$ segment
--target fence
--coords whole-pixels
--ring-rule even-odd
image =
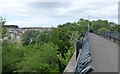
[[[76,69],[75,70],[75,74],[87,74],[93,71],[93,68],[90,64],[90,63],[92,60],[91,55],[89,42],[88,35],[86,32],[86,34],[82,42],[84,43],[82,43],[82,47],[83,48],[79,49],[80,54],[79,52],[80,55],[77,57],[79,57],[77,61]]]
[[[110,40],[113,39],[115,43],[116,40],[120,41],[120,32],[103,32],[101,33],[100,34],[100,35],[108,39],[109,37]]]

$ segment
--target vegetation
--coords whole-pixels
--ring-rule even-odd
[[[103,32],[108,32],[109,30],[105,28],[101,28],[98,30],[98,34],[102,33]]]
[[[118,31],[117,28],[117,24],[113,22],[109,22],[106,20],[100,20],[100,19],[96,21],[92,21],[91,24],[91,30],[98,34],[99,33],[99,29],[103,29],[102,28],[106,29],[110,31]]]
[[[81,18],[78,22],[71,23],[69,22],[65,24],[60,25],[56,28],[51,29],[53,30],[47,31],[43,31],[43,32],[32,30],[28,30],[23,34],[22,38],[21,43],[17,42],[14,43],[9,40],[4,40],[2,43],[2,51],[3,49],[2,56],[2,63],[3,63],[2,67],[2,71],[5,72],[63,72],[69,61],[75,50],[76,46],[76,42],[82,38],[87,30],[87,26],[89,21]],[[106,31],[115,31],[117,30],[113,28],[117,28],[117,24],[113,23],[114,22],[109,22],[106,20],[99,20],[95,21],[90,21],[91,28],[90,31],[93,32],[98,33]],[[6,34],[6,30],[4,28],[3,33],[4,36]]]
[[[40,33],[39,32],[35,30],[30,30],[26,31],[23,35],[22,39],[22,43],[23,45],[27,45],[31,43],[35,43],[36,36]]]
[[[20,28],[16,25],[4,25],[4,27],[8,28],[12,27],[13,28]]]

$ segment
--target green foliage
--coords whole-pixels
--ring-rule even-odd
[[[74,49],[71,49],[70,51],[69,49],[67,53],[65,53],[65,59],[64,57],[63,59],[61,54],[57,55],[57,56],[62,63],[63,63],[66,67],[71,58],[74,52]]]
[[[35,42],[39,44],[43,44],[49,42],[49,32],[47,31],[42,31],[44,32],[40,32],[38,36],[36,37],[36,41]]]
[[[0,22],[0,38],[2,37],[3,38],[6,36],[7,30],[5,26],[5,23],[6,23],[5,19],[4,20],[2,20],[2,22]],[[2,18],[3,19],[3,17]],[[1,24],[1,23],[3,23]]]
[[[100,20],[100,19],[96,21],[92,21],[91,24],[91,30],[95,32],[95,33],[99,33],[98,30],[102,28],[105,28],[109,30],[110,31],[115,31],[116,29],[116,24],[112,22],[108,22],[107,20]]]
[[[102,28],[98,30],[98,34],[100,34],[104,32],[108,32],[109,30],[105,28]]]
[[[2,46],[0,44],[0,65],[1,63],[0,68],[0,74],[2,71]]]
[[[10,41],[3,41],[3,46],[2,44],[3,48],[3,72],[55,72],[55,71],[59,72],[59,59],[57,57],[57,51],[55,50],[57,50],[55,47],[54,48],[52,43],[46,43],[42,45],[34,44],[36,45],[30,44],[27,46],[21,46],[20,44],[16,43],[12,44],[8,42]],[[7,43],[7,47],[6,45]]]
[[[2,38],[4,38],[5,37],[7,32],[7,28],[3,25],[2,26]]]
[[[85,34],[85,33],[87,30],[88,25],[89,21],[87,20],[85,20],[83,18],[79,19],[79,21],[77,23],[79,26],[78,25],[80,33],[81,34]]]
[[[75,50],[76,48],[76,43],[79,39],[80,41],[81,35],[80,33],[79,35],[79,31],[73,31],[70,36],[70,40],[69,40],[71,45]]]
[[[64,59],[64,53],[65,53],[69,50],[70,44],[69,39],[70,41],[69,31],[67,29],[61,28],[57,28],[59,29],[54,29],[51,33],[50,39],[51,37],[51,42],[53,42],[55,46],[56,45],[57,45],[59,49],[58,50],[61,54],[63,57]]]
[[[8,41],[3,41],[2,46],[2,68],[3,72],[8,72],[6,71],[11,72],[14,70],[15,70],[16,63],[20,60],[20,56],[19,58],[20,55],[17,53],[22,53],[18,51],[20,50],[17,48],[19,46],[16,44],[12,44]]]
[[[73,54],[76,47],[76,42],[81,39],[87,30],[87,26],[89,21],[81,18],[78,22],[70,23],[70,22],[60,25],[56,28],[53,29],[49,31],[44,31],[42,32],[34,30],[28,30],[23,34],[21,43],[15,42],[16,43],[11,43],[11,41],[6,41],[4,40],[2,44],[3,50],[2,55],[3,53],[3,72],[7,71],[12,72],[42,72],[63,72],[63,71],[67,65],[71,58]],[[117,30],[120,28],[113,22],[109,22],[106,20],[98,20],[96,21],[90,21],[91,29],[94,32],[99,33],[107,31],[116,31],[115,29],[118,28]],[[4,36],[6,33],[6,29],[4,29],[3,34]]]
[[[117,32],[120,32],[120,25],[116,26],[117,28]]]
[[[18,63],[17,64],[18,71],[23,72],[44,72],[44,71],[48,72],[53,71],[51,72],[55,71],[59,71],[58,64],[57,54],[56,53],[58,52],[54,51],[57,49],[53,47],[53,44],[49,43],[48,44],[40,45],[39,46],[35,45],[35,48],[33,44],[32,46],[31,44],[32,48],[28,47],[27,52],[28,50],[31,52],[27,53],[24,54],[26,54],[22,60],[23,61],[21,61]],[[39,47],[39,49],[35,49],[38,48]]]
[[[0,23],[0,39],[2,39],[2,25]]]
[[[31,43],[35,43],[35,38],[38,36],[39,32],[40,31],[32,30],[28,30],[24,32],[26,33],[23,34],[22,40],[22,44],[24,45],[27,45]]]

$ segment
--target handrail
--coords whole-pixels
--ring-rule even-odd
[[[103,37],[108,39],[109,37],[110,40],[113,39],[115,43],[116,40],[120,41],[120,32],[101,32],[100,35],[103,36]]]
[[[83,48],[79,49],[80,52],[80,50],[82,51],[78,54],[80,54],[78,60],[77,59],[77,64],[75,70],[75,74],[87,74],[93,71],[94,70],[92,66],[91,67],[90,63],[92,60],[91,55],[89,42],[88,33],[86,33],[86,34],[82,42],[83,42],[82,47]]]

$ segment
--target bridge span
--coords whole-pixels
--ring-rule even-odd
[[[78,64],[80,63],[84,63],[81,61],[85,61],[87,59],[84,59],[80,61],[79,61],[80,59],[85,57],[84,54],[86,54],[86,52],[86,50],[89,49],[90,51],[90,52],[87,51],[88,54],[89,52],[91,54],[91,56],[87,55],[88,56],[90,57],[87,57],[92,59],[91,63],[89,60],[90,63],[85,65],[84,66],[82,70],[86,71],[84,69],[84,67],[87,71],[86,67],[88,67],[90,65],[89,69],[92,65],[92,68],[95,70],[91,73],[98,72],[114,72],[118,73],[118,43],[116,43],[112,41],[98,35],[93,33],[90,33],[86,34],[88,38],[89,47],[87,45],[84,44],[86,44],[86,40],[85,43],[83,40],[83,43],[85,47],[81,47],[84,48],[85,48],[85,49],[81,49],[79,50],[83,50],[85,51],[81,51],[83,52],[81,56],[81,52],[79,54],[77,60],[75,59],[76,57],[76,51],[73,55],[65,70],[63,71],[66,72],[74,72],[79,71],[79,72],[75,74],[88,74],[86,73],[80,73],[83,72],[81,69],[83,65],[84,64]],[[77,67],[81,67],[80,70],[78,70],[79,68]],[[86,49],[86,47],[88,47],[88,48],[87,49]]]
[[[89,33],[89,37],[90,43],[92,60],[91,64],[94,68],[94,72],[118,72],[118,44],[113,42],[114,41],[111,41],[100,36],[93,33]]]

